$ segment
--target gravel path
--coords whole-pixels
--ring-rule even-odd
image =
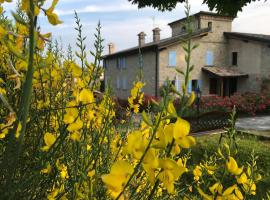
[[[270,133],[270,116],[255,116],[257,117],[240,118],[238,119],[236,123],[236,127],[237,129],[246,130],[265,131],[269,131]]]

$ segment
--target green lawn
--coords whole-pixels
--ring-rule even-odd
[[[254,149],[255,153],[259,158],[257,161],[258,168],[262,171],[263,178],[261,182],[257,184],[257,197],[253,199],[261,199],[264,197],[266,190],[270,190],[270,141],[262,141],[253,136],[242,134],[237,137],[237,143],[239,147],[238,157],[240,164],[244,164],[248,159],[253,149]],[[197,137],[197,145],[193,148],[192,152],[194,161],[195,162],[199,161],[206,153],[210,155],[217,150],[219,138],[219,135],[212,135],[206,136]]]

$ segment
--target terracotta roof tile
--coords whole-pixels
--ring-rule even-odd
[[[203,67],[202,70],[211,74],[213,74],[220,77],[246,77],[249,75],[240,71],[235,67],[218,67],[210,66],[212,67],[208,66],[210,67]]]

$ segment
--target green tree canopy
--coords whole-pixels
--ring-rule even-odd
[[[226,14],[232,16],[236,16],[239,10],[240,11],[241,11],[243,7],[250,3],[254,1],[262,1],[260,0],[204,0],[204,1],[208,6],[210,10],[216,9],[218,13],[222,14]],[[137,4],[139,8],[147,7],[151,7],[156,8],[161,11],[172,10],[176,7],[177,3],[182,3],[186,1],[184,0],[127,0],[133,3],[131,4]],[[263,0],[266,1],[268,0]]]

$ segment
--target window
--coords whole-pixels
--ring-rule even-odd
[[[176,67],[176,51],[170,51],[169,54],[169,67]]]
[[[104,69],[107,69],[107,61],[105,60],[103,60],[103,65]]]
[[[126,69],[126,59],[123,57],[119,57],[121,58],[117,58],[117,68],[120,69]]]
[[[116,66],[119,70],[120,68],[120,58],[117,58],[116,61]]]
[[[122,88],[123,90],[127,90],[127,78],[125,77],[123,77],[122,82]]]
[[[186,28],[185,25],[184,25],[181,30],[182,32],[186,32]]]
[[[121,67],[122,69],[126,69],[126,60],[123,56],[123,58],[121,58]]]
[[[198,80],[192,80],[191,84],[192,82],[192,91],[196,91],[196,90],[198,87]]]
[[[213,66],[214,64],[214,56],[212,51],[207,51],[206,54],[206,65],[209,66]]]
[[[208,22],[208,27],[212,32],[212,22]]]
[[[187,91],[188,89],[188,93],[191,93],[192,91],[196,92],[197,89],[201,89],[199,90],[202,91],[202,80],[192,79],[194,80],[190,80],[188,86]]]
[[[116,84],[117,89],[121,89],[121,82],[120,77],[117,77]]]
[[[235,66],[238,64],[238,53],[236,52],[232,52],[232,65]]]

